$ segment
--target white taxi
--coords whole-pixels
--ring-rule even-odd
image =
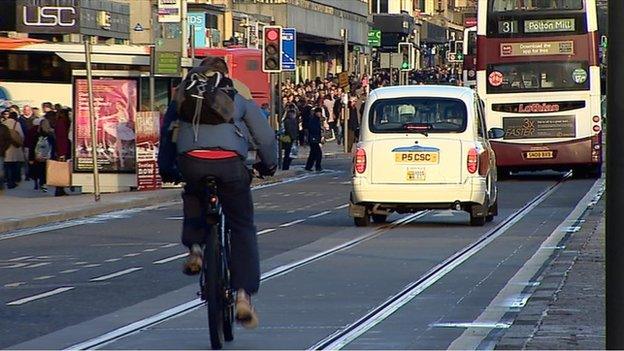
[[[356,226],[367,226],[371,220],[378,223],[385,222],[390,212],[407,213],[428,209],[449,209],[469,212],[471,225],[480,226],[493,219],[498,212],[495,156],[488,139],[502,138],[505,132],[499,128],[486,129],[483,104],[476,93],[469,88],[446,86],[397,86],[376,89],[370,93],[365,107],[361,125],[360,140],[354,153],[353,188],[351,194],[349,212]]]

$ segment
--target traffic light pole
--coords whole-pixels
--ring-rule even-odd
[[[618,349],[624,349],[624,305],[621,301],[624,297],[624,280],[622,270],[624,266],[624,237],[621,233],[624,222],[622,218],[622,209],[624,205],[624,160],[622,156],[624,152],[624,121],[621,117],[624,113],[624,100],[619,96],[624,88],[624,81],[622,77],[624,73],[624,66],[616,63],[624,61],[624,37],[620,34],[624,33],[624,26],[619,18],[624,11],[624,1],[608,1],[609,30],[611,42],[608,53],[608,62],[613,64],[608,66],[607,87],[608,118],[606,166],[606,326],[606,348],[611,350]]]

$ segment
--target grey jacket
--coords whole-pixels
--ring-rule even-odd
[[[235,108],[233,123],[225,123],[214,125],[200,124],[198,127],[197,140],[195,140],[195,132],[192,123],[180,121],[177,140],[177,149],[179,154],[198,149],[221,148],[219,149],[234,151],[246,159],[249,149],[256,149],[262,162],[268,167],[274,167],[277,163],[277,144],[274,132],[263,115],[259,107],[251,100],[246,99],[237,93],[234,100]]]

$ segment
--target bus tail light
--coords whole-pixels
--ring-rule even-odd
[[[475,148],[471,148],[468,153],[467,160],[467,169],[470,174],[474,174],[478,170],[479,158],[478,150]]]
[[[360,174],[364,173],[366,169],[366,153],[364,149],[360,148],[359,147],[356,151],[355,156],[355,171]]]
[[[591,154],[592,162],[600,162],[602,157],[602,138],[601,133],[599,133],[591,137]]]

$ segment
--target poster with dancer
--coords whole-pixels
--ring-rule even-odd
[[[136,150],[135,119],[137,111],[137,81],[128,79],[93,79],[93,98],[96,117],[96,134],[97,144],[95,148],[97,156],[100,172],[115,173],[135,173],[135,154]],[[92,152],[94,148],[91,141],[88,92],[86,79],[75,79],[74,84],[75,127],[74,142],[75,154],[74,171],[92,172]]]
[[[136,158],[137,180],[137,186],[138,190],[150,190],[161,189],[162,183],[158,170],[157,157],[159,148],[160,132],[160,112],[145,111],[137,113],[136,122]]]

